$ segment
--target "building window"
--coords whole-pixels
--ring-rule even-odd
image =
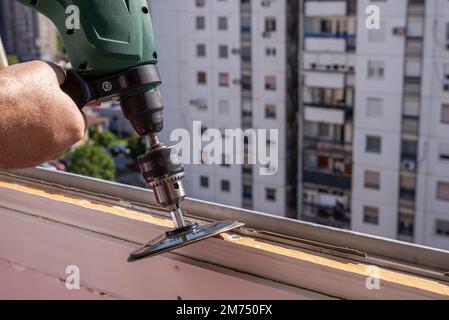
[[[201,85],[205,85],[207,82],[207,77],[206,72],[200,71],[201,72],[197,72],[197,84]]]
[[[243,188],[243,199],[248,200],[252,200],[253,195],[252,192],[252,186],[248,185],[244,185]]]
[[[276,119],[276,105],[272,104],[266,104],[265,107],[265,118],[268,119]]]
[[[372,60],[368,61],[368,78],[371,79],[383,79],[384,75],[384,61],[378,60]]]
[[[449,182],[441,182],[441,181],[437,183],[437,198],[438,200],[449,201]]]
[[[416,181],[415,177],[402,175],[400,177],[400,197],[401,199],[413,201],[415,199],[415,195]]]
[[[272,47],[267,48],[265,50],[266,56],[276,56],[277,51],[276,48]]]
[[[414,234],[414,215],[409,213],[400,212],[399,214],[398,233],[398,234],[408,236],[413,236]]]
[[[265,76],[265,90],[270,91],[276,91],[276,77],[274,76]]]
[[[201,8],[203,8],[205,5],[205,0],[197,0],[195,1],[196,3],[196,7]]]
[[[219,50],[219,58],[228,58],[229,53],[228,52],[228,46],[226,45],[219,45],[218,52]]]
[[[368,206],[364,206],[363,222],[367,224],[378,225],[379,223],[379,209],[375,207]]]
[[[226,192],[230,192],[230,181],[228,180],[221,180],[221,191]]]
[[[226,17],[218,17],[218,30],[220,30],[224,31],[228,29],[228,18]]]
[[[440,160],[447,161],[449,161],[449,144],[447,143],[440,143],[439,148],[439,156]]]
[[[373,117],[378,118],[382,117],[382,110],[383,100],[380,98],[368,98],[367,100],[367,104],[366,115],[369,117]]]
[[[367,153],[371,153],[380,154],[381,152],[381,137],[368,135],[366,138],[366,151]]]
[[[222,87],[228,87],[229,85],[229,74],[227,73],[219,73],[219,86]]]
[[[331,125],[327,123],[323,123],[321,122],[319,123],[318,124],[318,136],[321,137],[330,137],[331,135]]]
[[[449,237],[449,221],[440,220],[436,220],[436,234]]]
[[[205,28],[205,17],[203,16],[197,16],[196,19],[195,26],[196,24],[196,29],[199,30],[204,30]]]
[[[376,42],[380,42],[385,41],[386,37],[386,27],[385,22],[386,21],[382,20],[380,22],[380,28],[378,29],[372,29],[368,30],[368,37],[369,41]]]
[[[265,32],[271,33],[276,31],[276,18],[274,17],[266,17],[265,20]]]
[[[449,104],[444,104],[442,105],[441,122],[445,124],[449,124]]]
[[[204,188],[208,188],[209,186],[209,178],[205,176],[201,176],[200,179],[200,187]]]
[[[199,57],[205,57],[206,55],[206,45],[202,44],[197,44],[196,49],[196,56]]]
[[[266,188],[265,191],[265,197],[267,201],[271,201],[272,202],[276,201],[276,190],[272,188]]]
[[[370,189],[379,190],[380,188],[380,173],[378,172],[366,170],[364,174],[365,183],[364,184],[365,188]]]
[[[219,100],[218,105],[218,110],[219,114],[225,115],[229,114],[229,101],[227,100]]]

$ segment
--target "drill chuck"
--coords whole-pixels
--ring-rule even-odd
[[[162,206],[171,208],[173,210],[178,209],[181,201],[185,199],[186,193],[182,181],[185,176],[184,172],[184,168],[182,164],[178,159],[177,155],[173,147],[167,147],[159,143],[138,159],[140,168],[143,176],[148,187],[153,188],[158,202]]]

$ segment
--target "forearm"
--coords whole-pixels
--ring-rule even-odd
[[[42,62],[31,63],[28,78],[20,67],[12,67],[0,71],[0,168],[7,169],[32,167],[44,162],[58,158],[71,145],[81,140],[84,134],[85,125],[83,117],[69,97],[60,91],[58,81],[52,69]]]

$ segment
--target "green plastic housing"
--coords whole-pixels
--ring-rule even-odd
[[[23,4],[33,7],[38,11],[46,16],[54,23],[62,37],[73,69],[86,78],[97,78],[141,65],[157,63],[157,55],[152,24],[148,6],[146,0],[17,0]],[[79,8],[79,29],[73,29],[76,8]]]

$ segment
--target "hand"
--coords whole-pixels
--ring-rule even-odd
[[[60,89],[60,85],[65,81],[65,72],[56,65],[38,61],[31,62],[14,65],[0,71],[0,169],[15,169],[32,167],[48,161],[57,159],[72,145],[83,139],[86,128],[86,119],[69,96]]]

